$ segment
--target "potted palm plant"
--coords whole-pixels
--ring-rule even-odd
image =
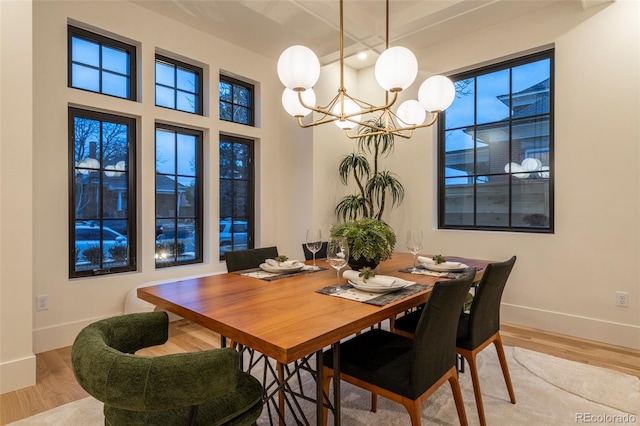
[[[380,262],[391,257],[397,239],[392,228],[381,219],[387,206],[396,207],[402,203],[404,196],[404,189],[396,174],[381,168],[380,160],[393,152],[394,146],[394,138],[392,134],[380,133],[372,127],[360,126],[356,152],[342,156],[339,166],[339,175],[344,186],[355,182],[355,193],[343,197],[336,207],[335,212],[339,222],[331,228],[331,236],[342,236],[347,238],[350,251],[349,265],[354,269],[359,270],[363,267],[375,268]],[[373,124],[380,127],[379,120],[369,120]]]

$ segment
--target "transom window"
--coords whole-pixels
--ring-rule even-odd
[[[202,247],[202,132],[179,127],[157,124],[155,137],[156,157],[156,256],[156,268],[185,264],[203,262]]]
[[[155,70],[155,101],[157,106],[163,107],[196,114],[202,115],[203,108],[202,91],[203,84],[202,79],[203,72],[201,68],[160,55],[156,55]]]
[[[73,108],[69,108],[70,151],[70,205],[69,260],[71,278],[136,270],[135,187],[135,144],[136,124],[134,119]]]
[[[553,49],[532,55],[452,76],[456,90],[456,99],[441,117],[438,130],[438,170],[439,228],[503,230],[530,232],[553,232],[553,99],[554,95],[553,72]]]
[[[254,86],[250,84],[224,75],[220,75],[219,90],[219,115],[221,120],[229,121],[252,126],[254,125]]]
[[[254,144],[252,140],[229,136],[221,134],[219,143],[220,165],[219,191],[220,205],[219,239],[220,247],[220,259],[224,260],[224,255],[227,251],[240,250],[254,247],[253,231],[254,227],[254,170],[253,166]]]
[[[132,100],[136,100],[136,78],[135,69],[136,48],[131,45],[90,32],[80,28],[68,25],[68,86],[75,88],[104,94]]]

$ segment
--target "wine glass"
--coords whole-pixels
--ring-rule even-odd
[[[322,238],[320,229],[308,229],[306,235],[306,248],[311,252],[313,256],[313,270],[321,269],[316,265],[316,253],[321,249],[322,245]]]
[[[410,272],[417,272],[418,270],[416,263],[417,261],[417,254],[422,250],[423,246],[423,235],[422,230],[414,230],[416,229],[407,231],[407,237],[406,242],[407,248],[413,255],[413,267]]]
[[[346,238],[340,237],[329,238],[327,249],[327,261],[337,272],[337,276],[336,285],[331,292],[337,292],[340,284],[340,269],[347,265],[349,257],[349,250]]]

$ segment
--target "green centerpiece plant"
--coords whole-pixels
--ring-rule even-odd
[[[387,259],[391,258],[396,242],[396,236],[392,228],[382,220],[371,218],[364,218],[335,224],[330,231],[331,237],[345,237],[349,245],[349,264],[352,269],[359,270],[364,267],[368,267],[374,269],[381,262]]]

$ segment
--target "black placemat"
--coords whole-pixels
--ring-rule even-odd
[[[298,271],[283,273],[271,276],[261,277],[253,277],[265,281],[272,281],[295,276],[313,273],[329,269],[322,267],[318,266],[319,269],[315,270],[307,269],[303,269]],[[245,275],[252,272],[268,272],[258,268],[253,268],[249,269],[233,272],[240,275]]]
[[[416,283],[397,291],[380,295],[365,301],[356,301],[358,302],[381,306],[400,300],[414,294],[428,289],[433,287],[433,285]],[[315,291],[319,293],[338,296],[336,297],[341,297],[339,293],[335,295],[335,286],[328,286]],[[354,289],[353,285],[348,284],[344,284],[337,287],[340,290],[347,290]],[[345,298],[349,301],[354,299]]]

